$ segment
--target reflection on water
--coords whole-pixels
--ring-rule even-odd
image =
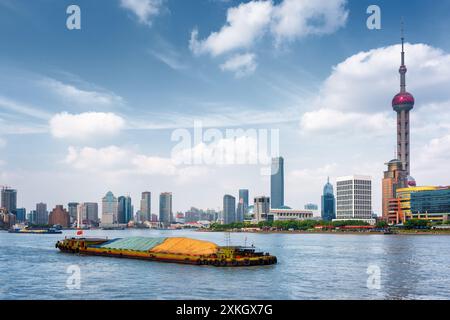
[[[251,244],[278,257],[278,265],[249,268],[221,268],[170,264],[135,260],[82,256],[59,253],[54,247],[55,242],[66,235],[73,236],[75,232],[71,231],[61,235],[25,235],[0,232],[0,264],[2,268],[0,275],[0,299],[450,299],[450,237],[442,236],[335,235],[267,234],[232,234],[231,239],[233,245]],[[224,246],[226,236],[222,233],[207,233],[188,231],[127,230],[121,231],[98,231],[87,231],[87,236],[116,238],[130,236],[187,236],[212,241]],[[66,286],[67,268],[72,265],[79,265],[81,272],[81,289],[69,290]],[[380,267],[381,287],[378,291],[367,288],[367,269],[371,264]]]

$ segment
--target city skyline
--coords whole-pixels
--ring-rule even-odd
[[[35,16],[43,28],[36,28],[26,17],[39,11],[35,3],[0,1],[0,35],[9,40],[9,45],[0,52],[0,109],[1,183],[18,190],[18,206],[30,210],[43,200],[50,208],[71,202],[97,202],[110,188],[116,194],[132,196],[137,209],[141,191],[149,190],[156,195],[169,189],[174,195],[173,212],[182,211],[192,207],[220,209],[223,194],[235,195],[242,186],[250,190],[251,198],[269,193],[270,177],[260,174],[261,165],[227,165],[176,166],[169,161],[174,142],[170,138],[174,129],[192,127],[194,120],[202,120],[205,126],[225,130],[230,127],[280,129],[280,153],[286,159],[285,176],[285,203],[295,209],[309,203],[320,203],[321,191],[328,175],[334,185],[336,177],[351,174],[367,174],[373,177],[373,206],[376,213],[381,216],[381,181],[385,163],[395,151],[395,118],[390,103],[398,85],[398,58],[401,51],[399,5],[380,0],[383,16],[382,30],[369,31],[365,25],[365,5],[355,1],[334,1],[337,5],[328,9],[326,19],[337,15],[343,17],[325,35],[305,34],[294,28],[288,41],[282,30],[264,33],[268,25],[256,26],[245,46],[239,46],[239,37],[222,53],[211,39],[211,34],[233,29],[225,21],[230,8],[264,9],[271,16],[279,4],[260,8],[256,1],[209,2],[190,4],[189,12],[212,12],[206,19],[192,15],[188,18],[180,16],[187,4],[165,1],[159,15],[147,17],[152,25],[140,21],[136,12],[112,2],[102,6],[102,10],[87,1],[79,1],[83,14],[92,18],[83,22],[81,31],[71,32],[56,23],[65,19],[64,5],[40,8],[48,17]],[[421,2],[413,1],[401,13],[405,17],[406,49],[408,56],[408,84],[418,101],[411,118],[412,173],[419,185],[447,185],[449,177],[442,175],[450,148],[450,98],[445,94],[450,80],[450,44],[445,35],[446,23],[434,24],[430,33],[429,20],[440,21],[449,5],[441,2],[425,11]],[[245,70],[237,69],[235,56],[248,59]],[[109,131],[95,125],[96,120],[109,124]],[[33,50],[23,50],[24,39]],[[104,39],[97,44],[89,39]],[[163,27],[170,24],[170,33]],[[116,46],[108,35],[114,36]]]

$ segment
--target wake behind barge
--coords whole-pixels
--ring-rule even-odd
[[[271,265],[277,263],[277,258],[267,253],[257,252],[254,247],[226,246],[222,247],[211,242],[198,240],[187,238],[162,238],[132,237],[131,238],[107,239],[85,238],[67,238],[56,243],[55,247],[67,253],[138,259],[163,262],[199,265],[207,265],[219,267],[237,267],[252,266]]]

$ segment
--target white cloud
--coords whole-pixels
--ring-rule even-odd
[[[68,149],[68,153],[65,159],[66,163],[71,165],[75,168],[81,170],[95,171],[104,170],[117,170],[123,168],[123,166],[127,164],[129,160],[129,154],[124,150],[115,146],[111,146],[99,149],[88,147],[81,148],[69,147]]]
[[[246,54],[240,54],[233,56],[223,64],[219,67],[224,71],[229,71],[235,73],[235,76],[239,78],[252,74],[256,70],[257,64],[255,61],[255,55],[248,53]]]
[[[151,19],[155,16],[159,14],[161,9],[162,4],[162,0],[120,0],[120,5],[124,8],[134,13],[137,17],[140,23],[145,24],[150,26],[152,23]]]
[[[93,138],[101,136],[112,136],[117,134],[125,127],[125,120],[121,117],[113,113],[89,112],[78,114],[72,114],[65,112],[54,115],[49,122],[51,134],[57,138],[65,138],[80,139]]]
[[[291,40],[295,38],[299,38],[311,35],[331,34],[345,25],[348,16],[348,12],[345,8],[347,0],[323,0],[319,1],[301,0],[285,0],[279,5],[274,7],[272,28],[271,30],[278,41],[285,39]]]
[[[240,50],[246,50],[253,47],[258,40],[267,35],[273,36],[278,44],[284,40],[291,40],[311,35],[331,34],[344,26],[347,20],[348,12],[345,8],[347,0],[326,0],[320,1],[298,0],[285,0],[278,4],[268,0],[260,1],[253,0],[228,9],[226,23],[218,32],[212,32],[206,39],[198,40],[198,29],[194,29],[191,34],[190,45],[191,51],[197,55],[207,53],[213,56],[217,56]],[[252,63],[251,68],[255,69],[256,65]]]
[[[271,1],[251,1],[247,3],[242,3],[236,7],[229,8],[227,14],[227,24],[222,27],[220,31],[211,33],[205,40],[198,40],[198,32],[196,29],[191,33],[190,47],[193,52],[197,54],[204,53],[209,53],[215,56],[237,49],[247,48],[251,46],[257,38],[263,35],[270,22],[273,7]]]
[[[167,158],[142,154],[129,149],[116,146],[110,146],[102,148],[98,148],[86,147],[78,148],[70,146],[64,162],[76,169],[81,171],[113,176],[122,175],[151,175],[170,176],[175,178],[177,182],[185,182],[192,178],[208,174],[209,170],[206,166],[177,166],[171,158]]]
[[[261,158],[258,152],[258,141],[255,131],[255,136],[247,135],[238,135],[234,137],[222,138],[215,140],[208,144],[203,142],[196,145],[191,148],[184,148],[180,150],[174,148],[172,155],[173,162],[177,164],[185,164],[190,165],[195,164],[216,165],[221,166],[225,165],[248,164],[257,164],[259,159]]]
[[[335,132],[346,133],[357,130],[361,132],[372,133],[376,132],[387,133],[391,132],[395,114],[392,110],[390,102],[393,97],[399,90],[399,80],[398,67],[400,63],[400,45],[394,45],[355,54],[333,68],[333,72],[325,81],[316,99],[312,104],[313,109],[302,116],[300,127],[303,132],[329,133],[331,129]],[[412,117],[423,108],[429,108],[446,100],[445,93],[450,85],[450,56],[442,51],[424,44],[406,44],[406,63],[408,68],[407,79],[408,90],[416,96],[416,107],[412,113]],[[428,121],[438,121],[442,114],[425,112],[428,116]],[[416,120],[421,123],[421,118]],[[421,125],[425,125],[422,121]]]
[[[421,150],[419,158],[419,165],[423,170],[431,166],[435,166],[438,162],[447,166],[449,162],[450,158],[450,133],[446,135],[438,138],[433,139]]]
[[[367,134],[382,134],[394,130],[395,128],[394,118],[388,113],[369,113],[343,112],[339,110],[331,109],[320,109],[318,110],[304,113],[301,119],[300,125],[303,132],[314,133],[331,133],[335,134],[340,133],[348,134],[349,131],[358,132],[364,131]]]
[[[108,107],[116,105],[123,103],[123,98],[113,93],[107,92],[101,92],[93,90],[83,90],[76,87],[72,85],[66,84],[56,80],[48,78],[44,78],[40,83],[50,89],[54,93],[58,96],[70,103],[75,104],[87,106],[91,108],[94,107]]]

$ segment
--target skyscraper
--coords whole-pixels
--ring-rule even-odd
[[[270,209],[271,208],[270,203],[270,197],[261,196],[259,197],[255,197],[254,200],[254,220],[257,222],[263,221],[267,220]]]
[[[405,63],[404,40],[403,31],[402,29],[401,45],[402,43],[401,64],[399,71],[400,75],[400,92],[392,99],[392,106],[397,115],[397,157],[402,163],[407,176],[410,176],[410,121],[409,112],[413,109],[415,102],[414,96],[406,91],[406,77],[407,69]]]
[[[102,199],[102,218],[101,222],[106,225],[113,224],[117,223],[118,211],[118,201],[117,199],[111,191],[110,191],[106,193],[106,194]]]
[[[139,218],[140,222],[151,221],[151,192],[146,191],[148,192],[142,192],[141,200],[140,205],[140,214]]]
[[[15,214],[16,213],[17,205],[17,190],[8,188],[9,187],[3,187],[1,191],[1,207],[6,209],[7,212]]]
[[[168,227],[173,222],[172,201],[172,193],[168,192],[164,192],[160,194],[159,213],[159,219],[161,223],[162,223],[164,227]]]
[[[327,182],[324,187],[323,190],[323,194],[321,198],[321,216],[323,220],[327,221],[331,221],[336,218],[336,204],[333,187],[328,178]]]
[[[247,215],[248,211],[248,207],[249,191],[248,189],[240,189],[239,192],[239,200],[237,208],[237,221],[242,222],[244,219],[245,215]]]
[[[284,205],[284,160],[282,157],[272,158],[271,175],[271,208],[282,208]]]
[[[372,209],[372,185],[370,176],[361,176],[355,175],[351,176],[338,178],[336,183],[337,187],[337,202],[336,219],[343,220],[373,220]]]
[[[225,195],[223,198],[223,218],[224,224],[228,224],[236,222],[236,210],[235,197],[234,197],[230,195]]]
[[[16,211],[16,221],[19,222],[25,222],[26,220],[26,209],[24,208],[17,208]]]
[[[77,227],[96,225],[97,225],[99,220],[98,213],[98,203],[80,203],[77,207]]]
[[[118,199],[118,223],[122,224],[126,224],[132,220],[133,216],[133,210],[132,201],[130,196],[119,196]]]
[[[47,225],[48,223],[48,217],[47,204],[43,203],[40,203],[36,204],[36,219],[35,223],[38,225]]]
[[[71,223],[77,220],[77,208],[79,203],[75,202],[72,202],[68,203],[68,210]]]

